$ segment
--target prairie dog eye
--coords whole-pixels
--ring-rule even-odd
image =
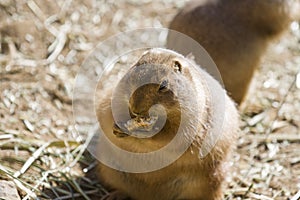
[[[161,92],[164,92],[168,90],[168,80],[163,80],[160,85],[158,90]]]
[[[173,62],[173,67],[175,72],[181,72],[182,70],[182,66],[180,62],[176,60]]]

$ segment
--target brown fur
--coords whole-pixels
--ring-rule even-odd
[[[261,57],[264,53],[269,43],[287,29],[292,20],[300,17],[300,0],[199,0],[189,2],[174,18],[169,28],[183,33],[191,37],[206,49],[216,64],[222,77],[226,89],[234,100],[240,104],[243,100],[254,72],[260,62]],[[184,41],[178,40],[175,35],[171,33],[168,37],[168,48],[173,49],[183,54],[188,54],[190,50],[190,46],[185,45]],[[201,65],[201,59],[196,61]]]
[[[183,101],[191,102],[194,98],[200,105],[204,106],[205,110],[202,114],[193,112],[193,105],[189,105],[185,110],[189,113],[192,128],[184,134],[188,137],[197,138],[188,149],[178,160],[166,167],[149,173],[126,173],[112,169],[100,163],[99,172],[102,181],[108,186],[121,191],[134,199],[148,200],[159,199],[169,200],[176,199],[188,199],[217,200],[222,198],[222,184],[224,177],[224,169],[228,155],[234,147],[238,129],[238,116],[237,111],[233,103],[225,93],[225,114],[222,126],[222,132],[217,143],[209,154],[203,158],[199,158],[199,149],[202,144],[203,137],[208,130],[211,123],[212,108],[211,99],[208,98],[208,90],[201,86],[203,77],[210,75],[201,70],[201,75],[196,75],[189,63],[185,62],[183,57],[170,51],[161,53],[160,50],[154,49],[144,54],[136,64],[130,69],[133,70],[142,64],[159,64],[163,65],[158,73],[165,73],[167,78],[169,72],[174,71],[174,60],[181,65],[181,71],[176,73],[175,79],[169,79],[170,84],[175,84],[177,75],[178,74],[179,79],[188,79],[188,85],[180,84],[178,90],[182,93],[187,92],[187,87],[191,87],[197,92],[195,96],[189,96],[189,93],[178,95]],[[129,106],[132,112],[138,113],[141,115],[147,115],[147,112],[142,111],[146,110],[160,98],[159,103],[163,104],[168,114],[168,120],[165,127],[158,134],[151,138],[144,139],[136,138],[131,136],[125,137],[117,137],[113,133],[113,120],[111,108],[111,100],[112,90],[115,86],[104,89],[105,93],[100,100],[97,112],[98,119],[106,136],[115,144],[125,150],[133,152],[149,152],[161,148],[173,138],[180,121],[176,98],[170,93],[165,92],[162,95],[157,93],[157,86],[153,85],[147,85],[142,88],[137,90],[131,97]],[[138,76],[133,76],[126,80],[127,86],[130,90],[130,84],[134,84]],[[111,159],[125,159],[120,155],[116,155]],[[201,123],[197,124],[193,124],[195,118],[199,118]]]

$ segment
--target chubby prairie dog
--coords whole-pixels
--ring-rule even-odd
[[[229,94],[239,105],[243,100],[254,72],[260,62],[260,60],[270,42],[279,36],[285,31],[292,20],[299,19],[300,15],[300,0],[196,0],[188,3],[174,18],[169,27],[174,30],[178,31],[187,35],[195,40],[206,49],[216,64],[224,82],[225,87]],[[168,48],[175,50],[185,55],[190,53],[190,48],[185,42],[176,38],[176,34],[171,32],[168,37]],[[200,60],[196,60],[201,66]]]
[[[154,48],[145,52],[118,83],[116,87],[106,88],[99,101],[97,112],[98,120],[104,133],[112,143],[127,151],[135,153],[147,153],[159,150],[172,141],[178,134],[185,140],[192,140],[188,147],[178,159],[168,165],[156,170],[142,173],[136,173],[116,170],[100,163],[99,172],[100,177],[104,184],[136,200],[145,200],[162,199],[167,200],[192,199],[217,200],[222,198],[222,185],[227,159],[230,152],[234,148],[238,130],[238,114],[233,102],[216,80],[198,66],[194,64],[176,52],[158,48]],[[145,159],[132,163],[128,157],[110,150],[108,158],[117,163],[121,160],[127,160],[135,167],[149,162]],[[117,104],[122,107],[118,111],[128,111],[131,118],[122,118],[114,119],[112,98],[116,98]],[[156,129],[163,115],[167,116],[161,129]],[[166,152],[166,160],[174,156],[176,149]],[[147,84],[139,84],[142,78]],[[160,107],[153,106],[158,104],[162,105],[165,111]],[[186,126],[180,131],[181,124]],[[153,130],[159,133],[153,134]],[[127,96],[123,94],[132,94]]]

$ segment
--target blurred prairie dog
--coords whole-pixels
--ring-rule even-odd
[[[154,70],[155,73],[148,77],[152,80],[156,78],[155,74],[161,74],[163,78],[158,78],[159,84],[146,84],[135,90],[132,94],[127,105],[131,115],[133,122],[125,131],[117,125],[113,118],[111,100],[113,87],[106,89],[98,105],[97,114],[98,119],[106,136],[115,144],[123,149],[131,152],[144,153],[160,149],[172,140],[177,131],[180,120],[180,112],[178,98],[185,103],[180,107],[187,112],[189,125],[184,133],[184,137],[191,137],[196,139],[181,157],[171,164],[159,170],[146,173],[131,173],[115,170],[100,163],[99,172],[100,177],[104,184],[125,194],[136,200],[150,200],[157,199],[170,200],[189,199],[218,200],[222,199],[222,183],[225,175],[227,159],[230,152],[234,148],[238,130],[238,114],[233,102],[226,94],[217,81],[200,68],[201,75],[197,74],[183,56],[170,50],[152,49],[143,54],[141,58],[130,69],[122,80],[125,85],[118,84],[116,88],[118,99],[122,99],[121,91],[133,89],[141,78],[151,73],[151,69],[158,66],[158,70]],[[151,116],[151,105],[162,104],[167,112],[166,123],[159,133],[149,138],[137,138],[131,135],[134,130],[143,129],[142,134],[151,133],[151,127],[146,123]],[[199,151],[206,143],[205,138],[214,126],[214,117],[221,113],[225,114],[221,123],[216,125],[221,128],[217,142],[208,154],[203,158],[199,158]],[[213,89],[205,87],[213,87],[220,92],[220,98],[211,98],[209,92]],[[120,159],[128,159],[119,154],[111,152],[110,158],[116,162]],[[204,112],[198,113],[195,102],[204,107]],[[222,104],[222,100],[224,104],[224,110],[218,110],[214,106]],[[203,79],[209,80],[211,84],[206,85],[202,84]],[[139,67],[146,65],[145,70],[139,71]],[[193,96],[187,91],[194,91]],[[158,110],[158,119],[161,117]],[[175,93],[180,94],[175,97]],[[170,151],[168,155],[173,155]]]
[[[260,60],[270,42],[279,36],[287,29],[292,20],[300,19],[300,0],[199,0],[189,2],[174,18],[170,25],[170,29],[176,30],[189,36],[195,40],[206,49],[216,64],[220,72],[226,89],[231,97],[239,104],[243,101],[254,72],[260,62]],[[189,53],[189,47],[182,41],[176,39],[176,35],[171,33],[168,37],[168,48],[175,50],[185,55]],[[202,61],[196,60],[200,65]]]

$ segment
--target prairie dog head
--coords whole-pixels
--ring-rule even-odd
[[[114,115],[115,122],[113,132],[118,136],[123,136],[130,135],[138,137],[147,138],[157,135],[166,136],[167,133],[169,137],[174,136],[183,118],[196,118],[197,113],[193,112],[193,107],[199,102],[194,83],[193,76],[193,71],[192,64],[186,60],[183,56],[172,51],[163,49],[155,48],[144,53],[134,66],[132,66],[118,84],[113,94],[112,107],[117,114]],[[184,113],[189,116],[183,116]]]

